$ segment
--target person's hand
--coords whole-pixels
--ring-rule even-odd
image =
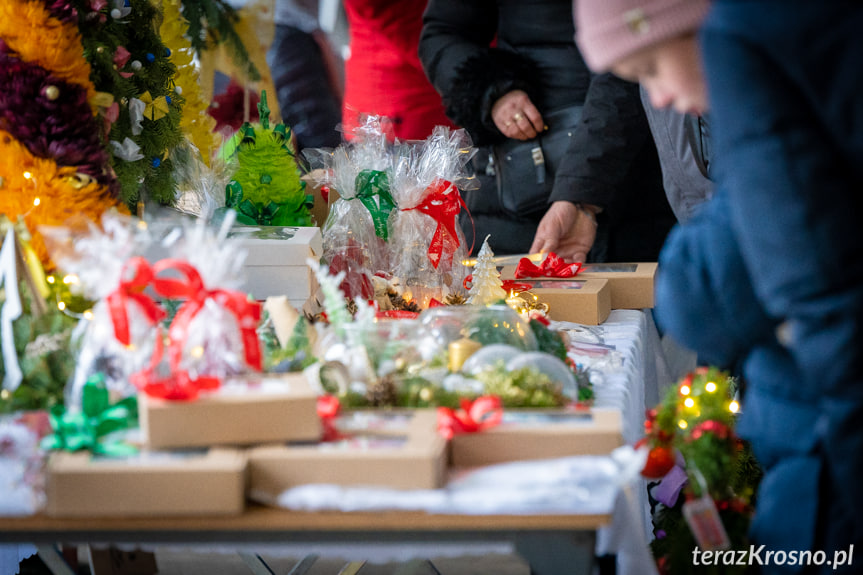
[[[549,209],[540,222],[529,253],[545,252],[554,252],[568,262],[584,262],[595,240],[597,227],[595,214],[598,210],[595,206],[584,205],[580,206],[567,201],[557,201],[552,203]]]
[[[539,133],[543,131],[544,126],[541,114],[524,91],[520,90],[514,90],[504,95],[494,103],[491,113],[492,119],[500,132],[509,138],[524,140],[532,139]]]

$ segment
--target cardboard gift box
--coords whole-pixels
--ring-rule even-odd
[[[318,440],[321,435],[321,426],[316,407],[317,395],[303,373],[280,375],[257,375],[241,380],[231,380],[213,392],[204,392],[194,401],[170,401],[148,397],[144,393],[139,396],[139,416],[144,440],[149,447],[154,449],[227,445],[241,445],[298,440]]]
[[[88,452],[55,452],[48,459],[46,474],[47,514],[54,517],[104,517],[226,515],[240,514],[244,508],[244,484],[246,461],[244,454],[237,450],[222,448],[183,452],[143,451],[136,455],[119,458],[93,456]]]
[[[578,278],[564,279],[538,278],[518,279],[518,283],[530,286],[530,292],[537,296],[539,302],[549,305],[548,317],[557,321],[565,321],[588,325],[599,325],[608,318],[611,308],[611,291],[606,279],[583,279],[579,276]],[[500,275],[503,280],[513,279],[515,267],[505,267]]]
[[[538,409],[530,410],[506,409],[501,424],[481,432],[455,435],[451,441],[451,457],[454,467],[473,467],[514,461],[555,458],[579,455],[606,455],[623,444],[620,411],[611,409],[571,410],[552,410]]]
[[[263,300],[271,296],[286,296],[294,307],[300,308],[315,290],[316,285],[314,275],[306,263],[306,258],[319,259],[323,250],[320,228],[314,227],[242,226],[235,226],[232,230],[230,236],[241,241],[241,245],[248,253],[243,270],[247,282],[239,289],[250,293],[255,299]]]
[[[401,489],[424,489],[440,487],[444,483],[446,466],[446,441],[437,433],[437,418],[435,410],[414,410],[410,411],[384,411],[350,412],[340,417],[336,425],[342,435],[340,439],[314,444],[287,444],[260,446],[249,451],[249,492],[253,498],[274,498],[287,489],[304,484],[320,483],[347,486],[374,486]]]
[[[654,307],[654,286],[655,276],[658,264],[654,262],[642,262],[640,263],[614,263],[588,264],[581,270],[577,277],[581,279],[604,279],[608,281],[611,294],[611,309],[641,309]]]

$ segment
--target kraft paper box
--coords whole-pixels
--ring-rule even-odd
[[[230,237],[240,239],[242,248],[248,252],[243,271],[247,281],[240,289],[249,293],[257,300],[263,300],[271,296],[286,296],[294,307],[300,308],[314,291],[316,286],[314,276],[306,263],[306,258],[319,259],[323,251],[321,231],[316,227],[236,226],[231,230]]]
[[[144,451],[136,455],[120,458],[97,457],[87,452],[56,452],[50,456],[47,466],[47,514],[54,517],[106,517],[227,515],[240,514],[244,507],[244,483],[246,468],[246,456],[238,450],[223,448],[180,452]]]
[[[534,278],[519,279],[515,281],[531,286],[529,291],[539,297],[539,302],[548,304],[549,308],[548,316],[555,321],[565,321],[588,325],[599,325],[608,318],[611,308],[611,290],[606,279],[583,279],[580,277],[568,279]],[[500,278],[505,280],[514,278],[514,267],[504,267]]]
[[[153,398],[139,394],[139,418],[145,442],[151,448],[201,447],[223,445],[242,445],[297,440],[316,440],[320,438],[321,428],[316,406],[317,396],[303,373],[280,375],[256,375],[244,380],[227,381],[220,389],[202,394],[193,401],[170,401]]]
[[[611,293],[611,309],[641,309],[654,307],[654,281],[658,264],[654,262],[643,262],[639,263],[615,263],[587,264],[576,277],[586,279],[604,279],[608,280]]]
[[[558,410],[504,410],[502,424],[481,432],[456,435],[451,441],[451,456],[454,467],[473,467],[514,461],[555,458],[579,455],[605,455],[623,444],[620,411],[611,409],[593,409],[588,411]]]
[[[272,499],[285,490],[303,484],[321,483],[348,486],[376,486],[400,489],[428,489],[443,486],[447,460],[446,441],[437,433],[437,416],[434,410],[393,411],[361,412],[357,417],[350,412],[339,418],[338,427],[345,437],[334,441],[308,445],[286,444],[256,447],[249,451],[249,493],[254,498]]]

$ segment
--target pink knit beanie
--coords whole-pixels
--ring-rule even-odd
[[[576,28],[576,40],[583,57],[590,68],[598,72],[606,71],[619,60],[662,41],[695,31],[707,13],[709,5],[707,0],[574,0],[574,9]]]

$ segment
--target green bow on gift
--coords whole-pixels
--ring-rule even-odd
[[[64,406],[56,405],[51,409],[49,417],[54,433],[45,437],[41,444],[43,449],[73,451],[87,450],[94,454],[112,456],[127,456],[137,452],[137,448],[121,440],[105,440],[107,436],[117,431],[136,427],[138,418],[137,397],[131,396],[110,405],[109,393],[104,384],[104,379],[100,374],[90,378],[83,387],[82,396],[82,408],[80,413],[68,413]]]
[[[388,219],[391,212],[395,207],[395,203],[390,191],[390,186],[386,172],[375,170],[362,170],[355,179],[356,198],[360,200],[368,210],[373,220],[376,235],[384,240],[388,240]]]

